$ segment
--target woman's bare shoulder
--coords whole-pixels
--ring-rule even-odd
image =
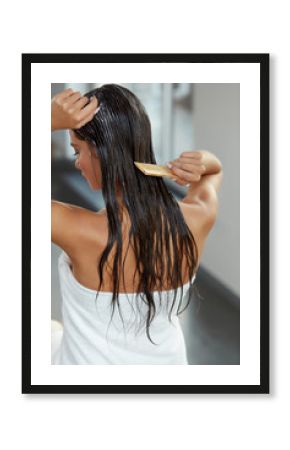
[[[79,218],[79,223],[83,230],[83,236],[85,241],[89,242],[87,243],[94,242],[98,244],[102,243],[107,236],[107,217],[105,208],[100,210],[96,212],[85,208],[81,208],[77,207],[77,211]]]
[[[211,226],[210,222],[207,220],[206,215],[202,209],[198,205],[190,204],[185,203],[181,201],[177,201],[186,223],[193,235],[198,246],[200,258],[203,251],[204,246],[210,230]]]
[[[107,235],[106,231],[107,229],[106,210],[103,209],[96,212],[86,208],[74,204],[55,201],[52,201],[52,205],[57,206],[55,216],[58,211],[60,217],[60,211],[66,212],[65,217],[67,216],[67,220],[58,220],[62,225],[65,234],[65,229],[76,229],[75,236],[71,243],[71,247],[75,249],[73,253],[78,253],[80,248],[84,247],[88,248],[100,245],[106,239]]]
[[[103,215],[105,211],[106,213],[106,209],[104,208],[96,212],[87,208],[73,204],[67,202],[63,202],[55,200],[52,200],[53,203],[56,203],[65,207],[73,210],[80,215],[92,215],[90,216]]]

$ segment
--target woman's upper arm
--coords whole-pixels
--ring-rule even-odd
[[[218,209],[218,194],[221,184],[223,175],[222,171],[216,174],[203,176],[201,182],[193,184],[188,191],[181,203],[187,204],[192,211],[192,218],[195,223],[195,227],[200,228],[201,235],[204,235],[205,238],[213,226],[216,220]]]

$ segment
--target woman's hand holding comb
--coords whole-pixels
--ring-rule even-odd
[[[173,175],[172,179],[178,184],[184,186],[188,186],[192,183],[195,183],[200,181],[202,175],[206,174],[206,167],[204,159],[204,151],[191,151],[181,153],[180,157],[167,163],[167,165],[171,170]]]

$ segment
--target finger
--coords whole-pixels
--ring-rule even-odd
[[[180,180],[178,177],[175,182],[180,185],[183,186],[185,186],[189,184],[187,181]]]
[[[192,172],[196,172],[200,174],[204,173],[206,169],[207,168],[203,165],[199,164],[186,163],[177,161],[175,161],[172,163],[172,167],[176,167],[185,171]]]
[[[81,96],[74,104],[73,106],[75,110],[79,110],[83,109],[84,106],[88,104],[88,98],[84,96]]]
[[[72,95],[74,91],[70,88],[68,88],[56,95],[57,98],[61,100],[62,100]]]
[[[170,164],[181,163],[193,164],[197,166],[201,166],[205,164],[204,163],[203,158],[200,159],[196,158],[190,158],[183,156],[178,157],[180,158],[173,159],[173,160],[168,162],[170,168]]]
[[[196,166],[204,165],[203,159],[190,158],[186,157],[179,157],[179,158],[173,161],[174,163],[175,161],[184,163],[198,165]]]
[[[87,117],[81,121],[77,124],[75,128],[78,129],[80,128],[92,120],[95,114],[90,114],[89,116],[85,116]]]
[[[189,183],[188,182],[180,179],[181,178],[179,178],[175,176],[174,177],[170,177],[170,179],[180,185],[185,186]]]
[[[78,115],[78,120],[81,121],[86,119],[86,117],[92,114],[95,115],[96,109],[98,106],[98,101],[96,97],[94,96],[90,102],[82,109]]]
[[[201,159],[203,155],[202,156],[202,152],[197,150],[197,151],[182,152],[180,156],[183,157],[187,157],[199,160]]]
[[[192,172],[196,171],[199,173],[203,173],[206,169],[205,165],[199,162],[193,162],[195,161],[188,159],[184,159],[180,158],[177,160],[171,161],[168,166],[175,167],[182,169],[186,171]]]
[[[73,92],[72,94],[64,99],[65,100],[64,104],[71,105],[72,105],[76,102],[81,98],[82,98],[82,96],[80,92]]]
[[[201,177],[201,175],[196,173],[191,173],[175,167],[172,168],[173,175],[177,175],[180,179],[188,182],[195,181],[199,181]]]

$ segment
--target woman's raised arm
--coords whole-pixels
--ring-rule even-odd
[[[218,207],[218,199],[217,192],[219,191],[223,177],[222,164],[214,154],[204,150],[188,152],[182,153],[178,159],[171,161],[167,164],[171,169],[177,183],[183,186],[187,186],[188,190],[185,197],[181,200],[184,203],[194,206],[195,216],[199,215],[202,228],[208,232],[213,225],[216,219]]]

